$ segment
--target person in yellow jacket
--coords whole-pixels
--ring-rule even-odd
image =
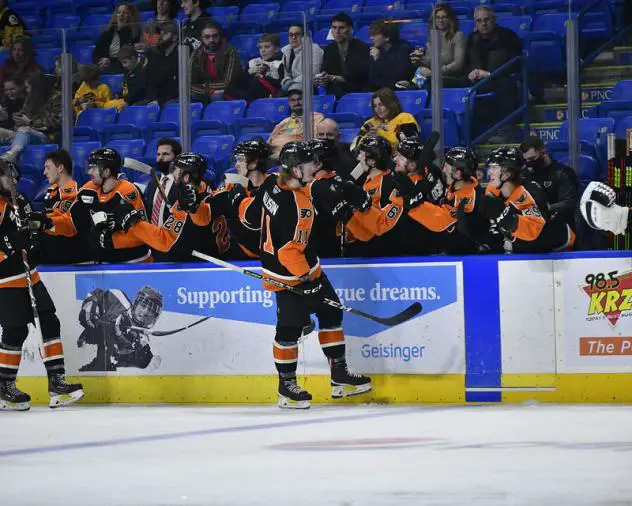
[[[111,100],[111,91],[108,85],[103,83],[99,83],[100,75],[100,70],[96,65],[92,64],[82,65],[79,71],[79,76],[81,83],[74,96],[73,103],[73,107],[77,116],[86,109],[96,107],[103,108],[107,102]]]
[[[374,116],[368,120],[361,126],[359,134],[354,140],[352,147],[356,146],[365,136],[380,136],[386,138],[391,144],[393,149],[396,149],[398,144],[403,138],[416,137],[419,135],[419,127],[413,115],[402,111],[402,107],[394,91],[389,88],[383,88],[378,90],[373,94],[371,103]]]

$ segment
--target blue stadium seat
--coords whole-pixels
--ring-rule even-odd
[[[335,104],[336,99],[334,95],[313,95],[313,109],[315,112],[319,112],[327,115],[333,112]]]
[[[76,11],[84,20],[84,25],[86,22],[85,18],[92,15],[111,15],[114,7],[112,1],[108,0],[81,0],[76,3]]]
[[[475,22],[472,20],[459,20],[460,30],[461,31],[467,36],[469,36],[475,29]]]
[[[271,18],[280,10],[280,3],[265,3],[263,4],[250,4],[243,7],[240,16],[240,22],[246,16],[255,16]]]
[[[191,136],[193,140],[200,136],[219,135],[223,135],[228,134],[228,129],[226,125],[222,121],[214,120],[201,120],[197,121],[193,121],[191,127]]]
[[[112,94],[119,93],[123,90],[124,76],[123,74],[101,74],[100,82],[107,84],[110,88]]]
[[[240,135],[237,139],[235,143],[235,145],[240,143],[243,142],[250,140],[255,137],[261,137],[265,140],[267,141],[269,134],[264,133],[252,132],[251,133],[247,133]]]
[[[8,51],[0,51],[0,65],[4,64],[4,63],[11,55],[12,54]]]
[[[530,73],[536,74],[559,73],[565,72],[565,56],[564,41],[563,37],[550,31],[546,32],[534,32],[530,33],[525,33],[522,38],[524,47],[528,52],[527,66]]]
[[[83,65],[88,64],[92,64],[92,54],[96,45],[80,45],[78,44],[73,47],[72,52],[74,58],[76,59],[77,63]]]
[[[83,31],[90,31],[95,32],[97,31],[96,27],[100,27],[98,28],[99,34],[108,23],[112,15],[112,9],[110,9],[109,13],[99,14],[90,14],[85,16],[81,25],[80,30]]]
[[[326,115],[332,119],[336,121],[339,129],[359,129],[366,119],[354,113],[330,113]]]
[[[605,181],[607,176],[606,171],[599,170],[599,165],[595,159],[595,158],[585,154],[581,154],[579,162],[579,170],[577,171],[578,179],[582,181]],[[570,159],[567,157],[561,159],[560,162],[570,166]]]
[[[408,23],[404,23],[400,30],[400,38],[403,40],[408,40],[427,39],[428,35],[428,24],[425,20],[423,21],[415,21]]]
[[[262,33],[258,33],[256,34],[245,34],[233,36],[231,37],[230,42],[235,48],[242,51],[247,55],[249,59],[259,56],[258,45],[258,41]],[[244,64],[248,64],[248,61],[245,61]]]
[[[102,134],[103,142],[107,144],[112,141],[119,140],[133,140],[142,138],[140,129],[132,124],[117,123],[112,125],[106,125],[103,127]]]
[[[594,107],[597,113],[596,115],[587,114],[590,117],[609,117],[615,119],[615,129],[622,118],[632,115],[632,100],[607,100]]]
[[[347,143],[351,143],[358,134],[358,130],[356,129],[352,129],[346,128],[348,129],[341,129],[339,130],[340,134],[340,141],[343,142]]]
[[[605,165],[607,158],[607,133],[614,133],[615,120],[612,118],[583,118],[578,121],[579,130],[578,134],[580,142],[580,148],[582,153],[594,157],[600,165]],[[560,144],[564,144],[568,142],[568,120],[561,123],[560,132]],[[556,143],[548,143],[553,145]]]
[[[28,144],[25,148],[20,157],[20,165],[30,165],[36,168],[39,173],[43,170],[44,163],[44,159],[47,153],[60,147],[56,144]]]
[[[17,186],[17,192],[25,197],[29,201],[33,201],[39,188],[39,182],[32,174],[26,174],[21,176]]]
[[[247,105],[246,100],[236,100],[232,101],[223,101],[211,102],[204,111],[203,120],[218,120],[228,125],[232,124],[237,119],[243,118]]]
[[[73,130],[73,142],[99,141],[100,140],[98,132],[94,128],[85,126],[75,126]]]
[[[612,90],[611,100],[623,100],[632,101],[632,80],[621,80],[615,84]]]
[[[157,139],[165,137],[168,138],[173,138],[179,136],[179,126],[174,122],[157,122],[147,126],[143,131],[143,137],[148,144],[152,139]]]
[[[504,19],[511,16],[519,16],[523,13],[519,5],[511,3],[494,3],[492,7],[493,7],[494,12],[498,17],[502,17]]]
[[[180,121],[179,115],[180,113],[180,105],[177,103],[172,103],[166,105],[163,109],[160,118],[160,122],[174,122],[179,125]],[[191,121],[200,120],[201,118],[203,106],[200,102],[190,103],[191,114],[190,112]]]
[[[239,6],[225,6],[223,7],[212,7],[205,9],[215,18],[219,17],[224,18],[229,21],[233,21],[237,19],[239,14]]]
[[[329,27],[325,27],[318,30],[314,33],[313,41],[318,45],[323,47],[327,45],[333,41],[327,39],[330,29]],[[354,37],[364,41],[366,40],[360,36],[360,31],[356,31],[354,34]],[[368,27],[367,29],[367,37],[368,35]]]
[[[157,105],[133,105],[124,108],[119,115],[117,122],[117,124],[128,124],[133,125],[139,129],[142,130],[157,121],[160,113],[160,107]]]
[[[255,100],[251,103],[247,111],[246,118],[252,118],[257,117],[264,118],[276,123],[290,115],[288,102],[287,98],[265,98]]]
[[[47,27],[50,28],[60,29],[65,28],[78,28],[81,23],[81,17],[70,13],[60,13],[55,15],[47,17]]]
[[[46,179],[45,181],[41,182],[39,187],[35,193],[34,197],[31,200],[32,203],[43,203],[44,199],[44,195],[45,196],[50,185]],[[19,190],[19,184],[18,186],[18,192]],[[36,210],[38,209],[33,209]]]
[[[151,141],[147,143],[144,155],[144,159],[146,160],[148,159],[153,160],[153,163],[155,166],[155,162],[158,142],[160,139],[156,137],[151,140]],[[171,137],[176,141],[180,142],[180,137]]]
[[[428,98],[428,94],[426,90],[411,90],[405,91],[396,91],[395,93],[399,100],[403,111],[414,115],[420,110],[426,107],[426,102]]]
[[[145,151],[145,144],[144,140],[138,139],[133,140],[113,140],[106,144],[106,146],[118,151],[122,158],[128,157],[133,158],[141,157]]]
[[[306,12],[310,14],[315,14],[319,11],[321,4],[320,0],[308,0],[304,1],[296,0],[290,0],[283,4],[280,10],[282,12]]]
[[[330,13],[335,14],[341,11],[348,13],[348,14],[358,12],[360,11],[364,0],[326,0],[322,7],[321,12],[325,11],[327,14],[331,11],[336,11]]]
[[[117,114],[117,110],[113,108],[90,108],[78,115],[76,126],[85,126],[93,128],[100,133],[105,125],[113,124]]]
[[[274,123],[268,119],[261,117],[255,117],[253,118],[241,118],[234,121],[230,126],[231,132],[236,138],[248,134],[265,134],[267,137],[274,127]]]
[[[235,139],[233,135],[221,135],[219,136],[203,136],[199,137],[193,142],[192,149],[195,153],[200,153],[207,156],[212,159],[216,167],[221,168],[223,172],[228,168],[230,155],[231,155]]]
[[[532,20],[531,16],[505,16],[503,17],[498,17],[497,20],[498,25],[508,28],[512,30],[520,37],[526,32],[531,32]]]
[[[533,26],[533,31],[549,31],[562,36],[565,34],[565,27],[569,17],[568,13],[558,12],[556,13],[547,13],[536,17]],[[576,14],[571,14],[571,18],[577,19]]]
[[[62,51],[61,48],[49,48],[45,49],[37,49],[35,60],[48,72],[53,72],[55,65],[55,60],[57,56],[61,55]]]
[[[31,13],[27,14],[23,14],[19,13],[21,18],[29,30],[36,30],[42,27],[42,20],[39,15],[33,14]]]
[[[71,153],[73,160],[75,166],[79,167],[85,171],[87,159],[90,153],[95,149],[101,147],[101,142],[92,141],[90,142],[73,142],[71,146]]]
[[[373,113],[371,105],[371,101],[372,93],[350,93],[340,98],[336,107],[336,113],[350,113],[355,114],[365,119],[372,117]]]
[[[618,123],[616,127],[615,133],[617,139],[626,139],[626,133],[627,129],[632,129],[632,114],[621,119]]]
[[[443,142],[445,147],[450,147],[458,145],[462,142],[456,113],[452,110],[448,108],[444,108],[443,113],[444,117],[443,134]],[[421,110],[415,115],[421,131],[421,137],[426,139],[432,130],[432,109],[425,108]]]

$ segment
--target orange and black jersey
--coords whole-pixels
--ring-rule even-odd
[[[167,253],[167,260],[173,262],[198,261],[190,255],[194,249],[213,256],[224,256],[230,247],[230,240],[224,216],[219,214],[215,197],[209,193],[206,183],[202,182],[198,188],[198,195],[202,195],[203,200],[193,214],[181,209],[178,202],[171,206],[169,216],[164,222],[162,226],[157,226],[145,221],[141,221],[132,226],[127,233],[157,251]],[[115,247],[120,239],[114,239]],[[220,226],[216,227],[219,222]]]
[[[312,279],[319,277],[321,271],[315,243],[310,240],[314,222],[315,210],[312,202],[310,186],[294,189],[279,181],[274,186],[265,189],[262,198],[263,206],[260,249],[262,267],[265,275],[291,285],[300,284],[299,278],[309,274]],[[269,290],[278,291],[278,287],[269,283],[264,282],[264,286]]]
[[[44,208],[46,213],[50,213],[59,212],[64,213],[68,211],[76,199],[78,192],[78,186],[75,181],[71,181],[62,187],[56,184],[51,185],[46,192],[44,199]]]
[[[344,198],[339,188],[343,181],[335,172],[324,172],[316,179],[310,183],[313,202],[316,212],[313,228],[312,239],[315,243],[317,255],[321,258],[335,258],[341,256],[341,251],[340,236],[342,232],[342,228],[339,223],[332,214],[337,205],[343,204]]]
[[[111,191],[104,193],[100,187],[91,182],[86,183],[79,191],[76,200],[67,213],[51,215],[54,227],[49,233],[68,237],[72,237],[78,234],[89,239],[93,228],[92,215],[98,212],[104,212],[111,215],[116,207],[124,201],[141,211],[145,220],[145,211],[141,191],[132,183],[123,179],[119,179]],[[112,234],[115,245],[115,250],[104,250],[93,245],[99,262],[116,263],[133,263],[147,261],[151,259],[149,248],[141,241],[132,236],[125,234],[120,230]]]
[[[9,256],[0,251],[0,289],[5,288],[25,288],[28,286],[21,252],[16,252]],[[4,196],[0,195],[0,235],[7,235],[19,230],[18,224],[19,222],[18,215],[12,205]],[[40,278],[35,268],[35,261],[29,252],[29,264],[32,270],[31,273],[33,283],[39,282]]]

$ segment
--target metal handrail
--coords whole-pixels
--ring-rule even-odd
[[[601,45],[591,53],[580,61],[580,68],[582,68],[590,63],[592,63],[598,55],[612,44],[618,40],[623,38],[628,34],[632,33],[632,25],[628,25],[630,26],[625,27]]]

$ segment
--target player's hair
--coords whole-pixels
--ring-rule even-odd
[[[373,93],[371,100],[371,106],[374,116],[377,117],[375,110],[374,102],[376,98],[379,98],[382,103],[387,108],[388,114],[387,120],[391,120],[402,112],[402,108],[399,99],[392,89],[388,88],[382,88]]]
[[[73,163],[72,158],[69,152],[64,149],[60,148],[48,152],[45,156],[44,161],[51,160],[56,166],[63,165],[66,171],[69,175],[73,175]]]
[[[343,12],[339,12],[331,18],[331,23],[336,22],[340,22],[344,23],[349,27],[353,27],[353,21],[351,17],[347,14]]]
[[[277,49],[280,45],[280,38],[278,34],[276,33],[265,33],[258,38],[258,43],[262,43],[269,42],[273,44]]]
[[[520,152],[525,153],[532,148],[539,151],[547,148],[539,136],[535,135],[529,135],[520,145]]]
[[[302,90],[300,89],[290,89],[288,93],[288,99],[293,96],[295,95],[299,95],[302,96],[303,94]]]
[[[163,145],[167,145],[171,147],[175,157],[182,153],[182,147],[180,143],[176,140],[172,138],[160,138],[157,143],[157,148]]]
[[[386,19],[382,18],[384,19],[379,19],[372,22],[369,28],[369,35],[376,35],[380,34],[389,39],[389,41],[391,44],[398,41],[400,37],[400,31],[399,24],[392,19]]]

